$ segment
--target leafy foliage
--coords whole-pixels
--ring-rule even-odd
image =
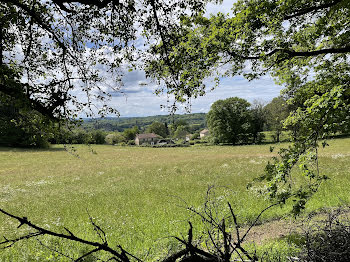
[[[280,96],[275,98],[263,108],[266,121],[266,129],[275,131],[275,140],[276,142],[280,142],[280,135],[283,129],[283,120],[285,120],[288,116],[291,109],[288,107],[287,102],[283,97]]]
[[[147,133],[154,133],[161,136],[165,138],[169,134],[168,129],[165,125],[166,124],[161,123],[156,121],[157,122],[153,122],[146,130]]]
[[[0,104],[0,145],[5,146],[28,147],[48,147],[49,144],[48,141],[53,135],[56,129],[50,120],[33,110],[29,111],[18,108],[12,101],[7,104]]]
[[[349,107],[349,52],[350,2],[345,0],[303,0],[269,1],[240,0],[234,3],[231,16],[220,13],[209,17],[202,15],[181,18],[182,29],[175,32],[178,40],[172,43],[171,50],[167,56],[158,55],[158,61],[154,60],[149,65],[150,75],[166,82],[168,90],[181,102],[206,93],[205,79],[210,76],[214,76],[218,86],[220,77],[242,75],[251,80],[270,73],[277,83],[286,86],[284,93],[292,107],[295,110],[286,121],[286,126],[294,130],[292,146],[279,152],[279,157],[267,166],[265,174],[261,178],[267,182],[266,190],[272,199],[284,203],[287,199],[294,198],[295,205],[293,210],[297,213],[305,207],[306,200],[310,198],[325,177],[318,173],[317,162],[318,140],[324,138],[328,135],[348,130],[350,112]],[[291,182],[292,170],[299,165],[301,173],[308,179],[308,183],[295,185]],[[172,81],[175,74],[177,82]]]
[[[188,133],[188,128],[186,126],[182,125],[178,125],[176,129],[176,131],[175,131],[173,136],[176,138],[181,139],[185,139],[185,138]]]
[[[161,2],[152,0],[139,1],[127,0],[122,2],[112,0],[100,1],[78,0],[80,1],[62,0],[41,1],[33,0],[7,0],[1,2],[0,7],[0,77],[0,92],[9,96],[18,102],[25,103],[42,114],[51,118],[68,120],[77,116],[83,112],[89,116],[97,113],[102,115],[119,113],[107,104],[111,93],[119,90],[123,71],[137,67],[136,62],[148,58],[144,47],[151,43],[157,43],[161,41],[171,41],[171,37],[167,32],[176,30],[179,19],[185,15],[195,15],[204,10],[207,0],[195,1],[186,0]],[[141,33],[144,45],[140,45],[139,41]],[[81,98],[84,93],[85,99]]]
[[[217,142],[234,144],[239,143],[247,143],[254,139],[259,131],[262,131],[262,124],[259,129],[258,121],[260,117],[258,111],[250,109],[250,103],[241,98],[234,97],[223,100],[219,100],[214,103],[213,104],[207,116],[208,127],[212,136]]]
[[[194,113],[192,114],[187,114],[181,115],[177,114],[171,115],[163,115],[143,117],[126,117],[112,118],[90,119],[85,119],[83,123],[82,122],[82,127],[88,129],[101,129],[107,131],[116,131],[123,132],[125,129],[130,128],[137,126],[141,132],[146,132],[146,130],[153,122],[157,122],[164,123],[169,131],[170,132],[175,132],[178,125],[180,124],[184,125],[188,125],[189,130],[192,132],[198,131],[206,127],[206,113]]]
[[[124,130],[123,135],[125,138],[125,139],[129,141],[130,140],[134,140],[136,136],[139,132],[138,128],[136,125],[135,127]]]

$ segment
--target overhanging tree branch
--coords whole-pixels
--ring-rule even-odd
[[[26,108],[26,103],[32,109],[37,111],[43,115],[48,117],[53,120],[58,120],[58,118],[54,115],[53,110],[57,108],[55,107],[50,107],[39,101],[31,98],[27,96],[28,95],[22,92],[23,91],[18,91],[16,88],[5,85],[0,83],[0,92],[16,100],[20,101],[24,108],[25,106]]]
[[[227,51],[228,54],[233,57],[237,57],[242,59],[245,60],[255,60],[262,59],[265,57],[269,57],[278,54],[282,56],[277,60],[280,62],[284,60],[289,59],[295,57],[310,57],[325,54],[336,54],[349,53],[350,51],[350,46],[344,46],[346,47],[341,47],[327,48],[318,50],[310,51],[293,51],[295,50],[277,48],[268,53],[263,55],[253,56],[242,56],[236,53],[231,51]]]
[[[51,24],[43,20],[38,13],[31,8],[20,2],[16,0],[2,0],[8,3],[12,4],[25,11],[30,17],[34,19],[41,28],[51,35],[57,44],[64,52],[68,51],[68,47],[65,44],[53,30],[49,25]],[[73,58],[74,58],[74,54],[73,56],[69,51],[69,55]]]
[[[318,5],[320,6],[315,6],[309,7],[295,11],[293,14],[287,15],[283,18],[286,20],[287,20],[304,15],[315,11],[319,11],[324,9],[329,8],[336,5],[345,0],[333,0],[335,1],[329,3]]]

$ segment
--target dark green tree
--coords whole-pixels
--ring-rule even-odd
[[[216,142],[225,143],[229,143],[234,144],[247,142],[251,134],[251,114],[249,109],[250,103],[244,99],[236,97],[232,97],[224,100],[219,100],[212,104],[211,108],[207,115],[207,123],[211,134],[214,138]]]
[[[182,126],[181,129],[182,130],[187,130],[187,132],[189,128],[188,125],[187,121],[183,119],[179,119],[179,120],[174,121],[174,123],[170,125],[170,131],[172,132],[170,132],[172,136],[174,136],[176,131],[178,128],[178,127]]]
[[[6,104],[0,104],[0,145],[5,146],[28,147],[38,147],[45,148],[49,146],[49,140],[53,135],[54,129],[51,121],[40,114],[33,110],[30,111],[18,109],[14,103],[8,103]]]
[[[92,139],[92,138],[84,129],[78,128],[77,129],[73,131],[73,143],[76,144],[88,144]]]
[[[290,106],[288,106],[287,102],[283,97],[279,96],[280,97],[275,98],[268,104],[264,107],[264,111],[266,120],[266,130],[270,130],[275,132],[275,137],[274,135],[275,142],[279,142],[281,133],[284,128],[283,121],[288,117],[291,110]]]
[[[187,130],[186,126],[182,125],[179,125],[174,133],[174,138],[181,139],[179,140],[183,140],[185,139],[187,134],[188,134],[188,130]]]
[[[252,142],[255,143],[259,142],[263,139],[263,135],[259,132],[262,132],[266,121],[266,117],[263,108],[263,103],[258,101],[254,101],[251,106],[250,110],[251,118],[251,127],[250,131],[252,135]]]
[[[148,128],[147,126],[146,132],[149,133],[154,133],[158,135],[159,135],[164,138],[167,137],[168,132],[167,127],[163,123],[156,121],[155,120]]]
[[[324,179],[317,169],[317,153],[318,141],[332,134],[346,129],[349,124],[350,108],[349,81],[349,62],[350,0],[292,0],[280,1],[260,0],[240,0],[233,4],[232,15],[219,14],[208,17],[203,15],[182,17],[180,30],[173,31],[175,41],[158,44],[154,49],[155,58],[148,63],[148,75],[166,83],[166,92],[174,94],[176,100],[180,102],[188,101],[206,93],[205,79],[213,75],[218,85],[221,76],[243,75],[249,80],[258,78],[266,74],[272,75],[277,83],[286,86],[284,93],[295,110],[286,121],[286,125],[295,131],[292,146],[279,152],[279,156],[266,167],[266,174],[261,178],[267,182],[266,194],[273,200],[283,203],[291,199],[296,213],[302,209]],[[304,180],[301,187],[295,187],[291,180],[292,169],[301,168]],[[159,52],[165,44],[170,51],[165,53]],[[159,92],[163,90],[161,85]]]
[[[95,130],[90,133],[91,139],[89,142],[89,143],[94,144],[105,144],[105,141],[106,133],[100,130]]]
[[[127,141],[132,140],[134,140],[136,136],[139,132],[139,130],[137,126],[132,127],[134,128],[129,128],[124,130],[123,133],[123,135]]]

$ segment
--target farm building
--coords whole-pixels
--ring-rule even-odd
[[[200,137],[201,139],[209,135],[209,130],[207,129],[205,129],[200,132]]]
[[[144,134],[137,134],[135,140],[135,144],[137,145],[148,144],[152,145],[157,144],[158,140],[160,139],[159,136],[153,133],[148,133]]]

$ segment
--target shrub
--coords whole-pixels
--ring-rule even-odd
[[[115,135],[113,134],[108,134],[107,136],[106,134],[105,141],[106,143],[110,145],[116,144],[115,143]]]
[[[105,132],[104,132],[100,130],[95,130],[97,131],[93,131],[91,135],[92,139],[93,140],[89,143],[100,144],[105,144]]]
[[[127,145],[135,145],[135,141],[133,140],[129,140],[127,143]]]
[[[117,132],[116,133],[112,133],[107,135],[105,138],[105,142],[108,144],[112,145],[124,142],[126,142],[125,138],[121,133]]]
[[[303,235],[305,239],[304,247],[299,257],[300,257],[301,261],[332,261],[345,262],[350,261],[350,246],[349,242],[350,238],[350,220],[345,216],[350,210],[338,209],[334,211],[327,211],[325,219],[316,223],[312,223],[305,231]]]
[[[200,133],[198,132],[194,132],[196,133],[192,134],[191,139],[192,140],[200,139]]]

